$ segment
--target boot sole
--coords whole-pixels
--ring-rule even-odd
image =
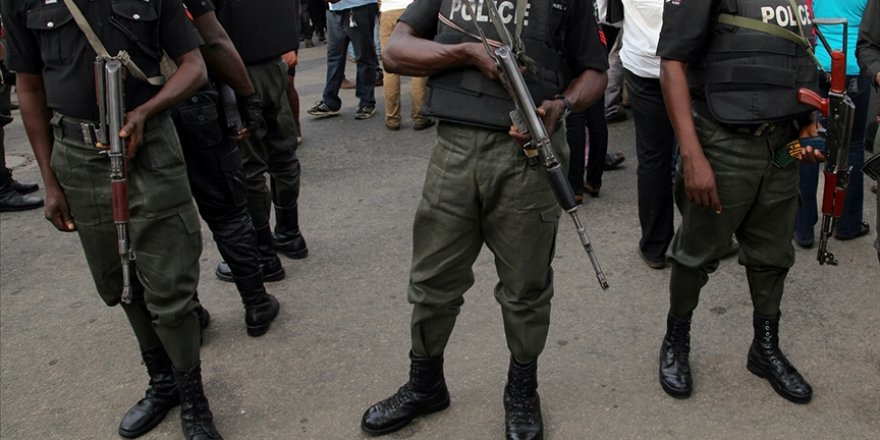
[[[294,259],[305,259],[308,255],[308,249],[306,248],[299,251],[287,251],[280,249],[276,247],[275,251],[289,258]]]
[[[787,392],[774,380],[768,375],[763,372],[759,366],[755,365],[751,359],[748,359],[747,368],[750,372],[759,377],[768,381],[775,392],[784,398],[796,404],[805,404],[810,402],[812,396],[797,396]]]
[[[279,315],[280,311],[280,302],[278,309],[272,318],[267,322],[263,324],[257,325],[246,325],[247,331],[248,336],[253,337],[258,337],[263,335],[267,333],[271,326],[271,324],[274,320]]]
[[[445,400],[438,403],[427,408],[422,412],[412,417],[404,419],[397,423],[388,427],[380,429],[373,429],[366,427],[362,420],[361,429],[368,434],[374,436],[378,436],[388,434],[397,431],[401,429],[410,423],[417,417],[424,416],[443,410],[449,407],[450,403],[448,396]]]
[[[167,410],[159,414],[148,422],[142,429],[135,431],[131,431],[125,430],[119,427],[118,432],[119,435],[125,438],[131,438],[129,439],[137,438],[147,433],[153,429],[162,422],[167,414],[173,407],[169,407]]]

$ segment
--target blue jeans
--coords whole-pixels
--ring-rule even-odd
[[[863,76],[847,76],[847,92],[855,105],[855,111],[848,157],[848,163],[851,168],[848,186],[845,197],[842,216],[838,221],[835,237],[850,237],[857,234],[862,229],[863,215],[864,179],[861,169],[864,162],[864,138],[870,95],[870,89]],[[815,236],[814,230],[818,219],[818,209],[816,197],[818,182],[819,164],[799,164],[801,205],[798,210],[795,232],[795,238],[802,243],[813,243]],[[820,75],[820,91],[826,95],[830,87],[824,77]],[[816,146],[814,139],[809,145]],[[823,148],[825,141],[819,140]]]
[[[376,101],[374,91],[378,61],[374,44],[373,37],[378,7],[376,3],[373,3],[340,11],[327,11],[327,76],[324,90],[322,96],[322,101],[332,110],[339,110],[342,104],[338,94],[345,73],[346,53],[346,48],[350,42],[355,50],[357,66],[356,89],[356,95],[359,100],[359,107],[375,106]],[[352,22],[356,24],[355,28],[350,26]]]

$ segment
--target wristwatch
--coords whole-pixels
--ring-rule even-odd
[[[558,99],[562,100],[564,106],[564,110],[561,119],[565,119],[572,111],[572,107],[570,102],[564,95],[558,94],[553,96],[554,100]]]

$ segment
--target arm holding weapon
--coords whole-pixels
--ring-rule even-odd
[[[578,215],[578,206],[574,198],[574,194],[550,141],[550,134],[556,130],[559,120],[572,110],[573,106],[566,95],[557,95],[551,102],[543,101],[541,108],[537,109],[524,80],[518,58],[513,49],[514,45],[513,39],[504,26],[494,2],[484,2],[487,6],[489,19],[498,33],[501,43],[493,50],[476,21],[477,14],[472,1],[468,0],[472,18],[486,51],[494,57],[502,83],[510,95],[516,107],[510,114],[513,124],[511,135],[523,142],[523,150],[533,168],[542,163],[553,191],[560,205],[571,217],[600,285],[604,289],[608,288],[606,276],[599,263],[585,228]],[[599,90],[603,91],[606,81],[604,74],[588,69],[569,85],[565,93],[576,98],[579,110],[584,108],[600,96]],[[546,117],[547,127],[541,117]]]
[[[831,86],[827,98],[823,98],[814,92],[806,89],[801,89],[798,93],[798,100],[817,109],[827,118],[825,135],[827,148],[826,161],[824,172],[824,185],[822,201],[822,219],[817,258],[820,264],[838,265],[838,261],[827,249],[828,239],[831,235],[836,221],[842,215],[845,195],[849,180],[850,168],[848,159],[855,106],[846,92],[846,46],[847,22],[843,19],[822,20],[816,19],[815,24],[825,24],[840,25],[844,26],[843,37],[844,47],[840,50],[831,50],[824,38],[820,38],[831,56],[832,68],[830,75]]]

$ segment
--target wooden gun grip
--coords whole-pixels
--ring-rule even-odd
[[[820,96],[818,93],[808,89],[802,88],[798,90],[797,97],[798,102],[811,106],[821,112],[824,116],[828,117],[829,105],[829,100]]]

